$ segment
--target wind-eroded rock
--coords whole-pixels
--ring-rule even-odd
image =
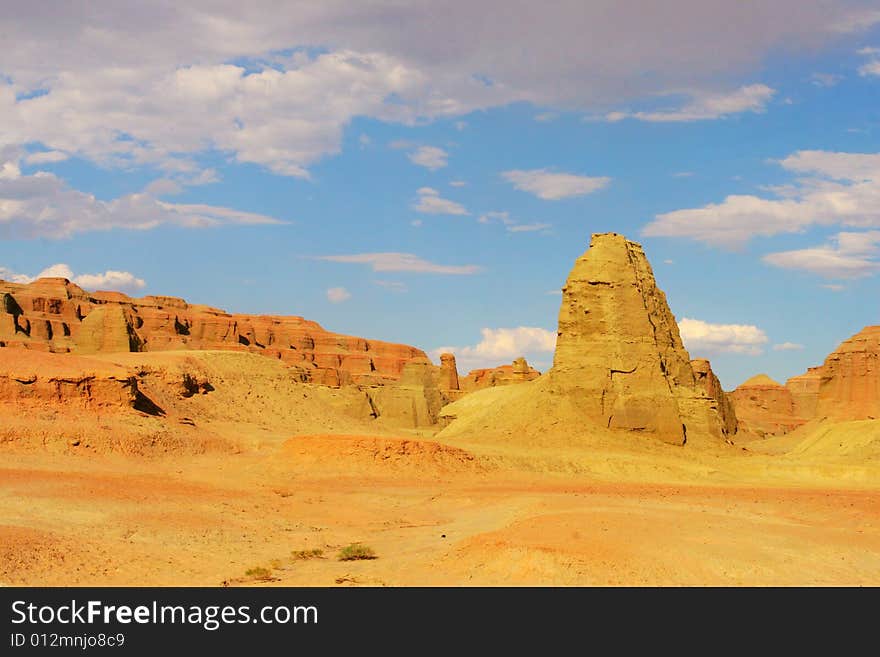
[[[87,292],[64,278],[44,278],[27,285],[0,281],[0,346],[61,353],[72,352],[83,354],[127,351],[214,350],[248,351],[278,359],[303,371],[305,380],[336,387],[349,384],[373,385],[398,380],[408,362],[429,362],[424,352],[414,347],[337,334],[325,330],[320,325],[297,316],[262,316],[231,314],[209,306],[188,304],[184,299],[162,296],[131,298],[117,292]]]
[[[723,440],[733,422],[724,420],[717,400],[697,380],[663,292],[658,289],[653,274],[641,246],[615,233],[593,234],[589,249],[577,259],[563,290],[553,368],[535,381],[497,391],[483,390],[445,407],[442,416],[451,422],[443,433],[452,437],[485,430],[509,436],[530,433],[542,440],[548,433],[584,435],[606,431],[616,434],[651,436],[679,446],[693,436]]]
[[[745,430],[759,436],[784,434],[802,425],[806,420],[795,416],[791,391],[765,374],[759,374],[747,380],[730,393],[730,398],[733,402],[740,425]]]
[[[880,326],[869,326],[844,342],[828,356],[818,372],[820,380],[816,406],[816,417],[838,420],[860,420],[880,418]]]
[[[461,378],[461,389],[468,392],[491,387],[521,383],[533,380],[539,377],[541,373],[529,365],[524,357],[519,357],[510,365],[504,365],[493,368],[471,370],[466,377]]]

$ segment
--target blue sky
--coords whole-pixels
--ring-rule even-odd
[[[335,331],[456,352],[461,370],[507,362],[523,353],[542,370],[550,365],[560,286],[593,232],[618,231],[643,244],[693,357],[708,357],[727,389],[760,371],[782,380],[820,363],[839,341],[876,322],[880,239],[880,10],[872,2],[777,2],[749,10],[734,2],[675,0],[660,10],[641,3],[561,3],[539,11],[534,4],[460,3],[290,3],[282,10],[220,3],[152,6],[116,2],[83,14],[60,2],[54,16],[25,6],[0,18],[0,28],[13,39],[0,61],[0,278],[27,280],[42,273],[67,275],[88,289],[121,289],[134,296],[163,293],[240,312],[304,315]]]

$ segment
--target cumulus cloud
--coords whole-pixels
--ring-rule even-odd
[[[464,369],[478,367],[491,367],[511,362],[515,358],[531,354],[553,352],[556,344],[556,332],[537,327],[521,327],[512,328],[481,328],[482,340],[475,345],[461,347],[445,346],[431,351],[431,357],[437,360],[441,353],[448,352],[455,354],[458,365]]]
[[[761,90],[744,91],[732,101],[701,90],[734,83],[773,52],[815,48],[834,43],[874,24],[873,14],[847,0],[812,3],[783,0],[743,8],[726,0],[674,0],[664,3],[563,1],[540,13],[526,2],[444,3],[442,11],[428,11],[429,1],[368,3],[201,0],[146,8],[142,3],[94,0],[86,13],[69,3],[53,3],[51,22],[38,2],[0,15],[0,31],[4,36],[4,78],[0,86],[0,122],[8,139],[108,164],[153,166],[170,169],[197,168],[197,154],[213,150],[228,153],[234,161],[255,163],[281,175],[308,177],[310,164],[341,149],[341,132],[358,116],[406,124],[522,101],[546,108],[590,110],[607,108],[685,88],[697,88],[691,108],[680,112],[701,115],[736,111]],[[651,75],[644,75],[645,62],[651,62]]]
[[[806,347],[802,344],[790,342],[782,342],[784,343],[774,344],[772,348],[775,351],[793,351],[802,350]]]
[[[678,322],[681,336],[684,343],[690,354],[694,357],[723,353],[735,353],[747,355],[762,355],[764,345],[768,342],[768,338],[764,331],[754,325],[734,324],[715,324],[691,318],[684,318]]]
[[[880,271],[880,230],[861,232],[840,232],[825,245],[810,248],[770,253],[763,257],[764,262],[780,268],[803,270],[831,279],[849,279],[860,278],[872,275]]]
[[[442,265],[425,260],[413,254],[392,252],[318,256],[313,259],[333,262],[355,264],[367,264],[376,272],[406,272],[429,273],[452,275],[468,275],[477,273],[483,269],[476,265]]]
[[[545,169],[534,169],[532,170],[512,170],[506,171],[501,174],[504,179],[513,184],[516,189],[528,192],[544,200],[557,200],[589,194],[604,188],[610,183],[611,179],[607,177],[592,177],[560,172],[552,172]]]
[[[79,286],[92,291],[101,290],[134,291],[146,287],[146,282],[127,271],[108,270],[102,273],[76,275],[69,265],[62,263],[57,263],[46,268],[34,276],[23,274],[18,274],[4,267],[0,267],[0,278],[18,283],[29,283],[39,278],[48,277],[57,277],[66,278]]]
[[[335,304],[344,302],[350,299],[352,295],[348,290],[343,287],[334,287],[327,289],[326,294],[328,301]]]
[[[421,166],[433,171],[447,166],[448,162],[448,153],[441,148],[432,146],[421,146],[408,155],[409,160],[417,165]]]
[[[719,203],[711,203],[703,207],[677,210],[659,215],[643,229],[642,234],[648,236],[684,237],[720,246],[739,247],[755,236],[767,237],[783,233],[800,232],[811,226],[841,224],[846,226],[863,228],[880,227],[880,153],[848,153],[821,151],[798,151],[778,162],[783,168],[801,176],[788,185],[767,188],[776,198],[769,198],[752,195],[731,195]]]
[[[412,208],[419,213],[430,214],[459,215],[466,215],[470,213],[460,204],[454,201],[442,198],[437,190],[429,187],[422,187],[417,190],[417,200],[413,203]]]
[[[763,84],[753,84],[725,93],[696,93],[690,102],[677,109],[648,112],[610,112],[605,116],[608,121],[614,122],[626,119],[634,119],[650,122],[685,122],[725,118],[730,115],[748,112],[761,113],[765,111],[767,104],[775,94],[775,90]]]

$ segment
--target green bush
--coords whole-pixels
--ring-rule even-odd
[[[339,553],[337,558],[341,561],[366,560],[376,559],[377,556],[372,548],[358,543],[354,543],[342,549]]]
[[[266,580],[271,578],[272,574],[271,570],[267,568],[260,566],[256,566],[245,571],[245,575],[254,579],[259,580]]]

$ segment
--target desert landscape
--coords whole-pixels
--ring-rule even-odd
[[[522,358],[496,368],[459,373],[454,354],[443,354],[436,364],[418,347],[332,333],[302,316],[246,316],[169,297],[87,291],[65,278],[41,278],[30,283],[0,282],[0,585],[366,586],[585,585],[880,585],[880,326],[860,327],[819,365],[782,384],[761,373],[726,393],[706,359],[692,360],[642,247],[618,233],[597,233],[574,264],[562,290],[553,365],[542,374]],[[370,558],[340,559],[347,548]]]

